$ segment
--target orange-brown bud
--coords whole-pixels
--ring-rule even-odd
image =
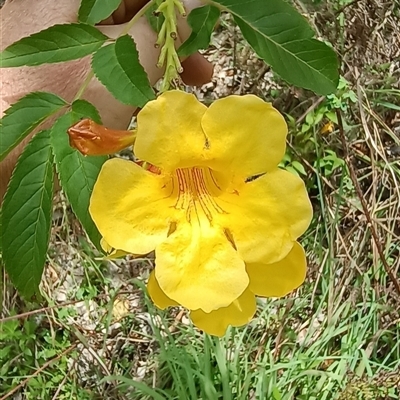
[[[84,119],[79,122],[68,129],[70,146],[77,149],[79,151],[84,155],[105,155],[112,154],[132,145],[135,141],[136,135],[136,131],[120,130],[116,130],[110,129],[96,123],[92,120],[88,119]]]

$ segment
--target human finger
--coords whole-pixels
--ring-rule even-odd
[[[62,63],[42,65],[34,68],[27,67],[11,68],[2,68],[2,90],[0,94],[0,116],[11,105],[27,94],[33,91],[45,91],[54,93],[68,101],[72,101],[90,70],[90,56],[82,59]],[[25,12],[21,14],[20,9],[23,5],[21,0],[19,2],[9,1],[0,11],[0,17],[3,33],[0,37],[0,50],[23,37],[39,31],[57,23],[66,23],[76,21],[80,0],[70,0],[69,5],[51,0],[37,0],[33,2],[25,0]],[[114,129],[125,129],[129,123],[135,107],[123,104],[116,100],[97,79],[93,79],[83,97],[93,103],[99,111],[104,124]],[[151,28],[143,16],[134,24],[129,33],[133,36],[138,49],[140,61],[148,75],[151,84],[155,84],[161,77],[163,72],[157,65],[159,50],[154,47],[157,35]],[[198,55],[194,55],[183,62],[184,71],[182,76],[188,84],[202,84],[211,78],[212,66]],[[49,128],[54,122],[54,117],[46,121],[9,154],[0,164],[1,175],[0,182],[0,203],[4,193],[17,159],[25,146],[35,132]],[[103,26],[98,28],[111,37],[117,38],[124,26]],[[15,25],[15,20],[18,15],[19,23]]]
[[[181,74],[181,78],[187,85],[196,86],[200,86],[210,81],[213,74],[213,65],[204,57],[200,54],[196,52],[182,61],[183,72]],[[186,16],[178,15],[177,22],[179,41],[183,43],[191,34],[191,29],[188,24]],[[185,10],[187,15],[194,9],[203,5],[203,0],[185,0],[184,3]]]
[[[187,58],[181,63],[182,65],[183,71],[180,75],[182,79],[187,85],[194,86],[200,86],[211,81],[213,74],[214,69],[213,64],[209,62],[206,58],[197,52]]]

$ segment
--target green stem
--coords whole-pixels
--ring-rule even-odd
[[[141,9],[139,10],[137,14],[136,13],[130,21],[129,21],[121,32],[119,36],[122,36],[128,33],[131,28],[147,11],[147,10],[151,8],[156,1],[157,0],[151,0]]]
[[[226,353],[226,347],[221,344],[223,339],[219,338],[215,338],[215,355],[218,366],[221,376],[222,387],[223,395],[223,400],[232,400],[232,392],[230,387],[229,370],[228,372]]]
[[[92,69],[90,69],[90,70],[82,83],[75,96],[74,101],[78,100],[83,94],[89,84],[94,76],[94,73]]]
[[[135,23],[137,22],[156,1],[157,0],[151,0],[141,9],[140,9],[124,27],[119,34],[117,38],[118,38],[127,34]],[[74,101],[80,98],[83,94],[86,89],[94,76],[94,73],[92,69],[88,72],[88,73],[77,92],[76,97],[75,95]]]
[[[182,15],[186,15],[185,10],[181,1],[182,0],[164,0],[158,7],[157,12],[162,13],[164,17],[164,21],[159,33],[156,44],[161,46],[161,50],[158,62],[157,64],[159,68],[165,67],[164,78],[161,87],[161,92],[168,90],[171,86],[174,80],[178,78],[183,69],[176,51],[175,42],[177,35],[176,10]]]

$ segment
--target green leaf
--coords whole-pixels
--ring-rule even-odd
[[[67,104],[64,100],[54,94],[43,92],[34,92],[25,96],[6,110],[5,114],[0,121],[0,161],[32,131],[36,127],[47,118],[59,110]]]
[[[0,67],[34,66],[46,63],[54,63],[78,59],[90,54],[99,49],[108,38],[96,28],[90,25],[73,23],[74,24],[67,24],[55,25],[32,35],[28,37],[23,38],[7,47],[4,51],[0,53]]]
[[[190,13],[187,19],[188,24],[192,28],[192,32],[188,39],[180,46],[178,53],[180,56],[185,57],[190,55],[201,49],[205,49],[209,46],[213,30],[220,15],[220,10],[216,7],[208,5],[202,7],[193,9]]]
[[[163,13],[155,14],[155,12],[159,6],[157,3],[154,3],[146,10],[145,15],[148,22],[153,30],[157,33],[159,33],[162,25],[164,22],[165,18]]]
[[[82,0],[78,13],[78,17],[79,21],[94,25],[110,16],[118,7],[121,3],[122,0]]]
[[[14,171],[5,196],[2,211],[2,228],[3,258],[6,270],[13,283],[23,296],[30,297],[37,292],[44,266],[50,236],[53,192],[53,165],[49,131],[41,131],[33,137],[20,157]]]
[[[142,107],[150,100],[155,98],[153,90],[148,80],[148,77],[139,61],[138,53],[134,41],[128,34],[117,39],[115,43],[105,46],[100,49],[93,55],[92,66],[95,75],[114,96],[123,103],[134,106]]]
[[[313,38],[313,32],[308,23],[295,9],[283,0],[249,0],[245,2],[241,0],[212,0],[221,5],[223,10],[232,13],[245,38],[259,56],[265,60],[282,78],[291,84],[308,89],[323,95],[334,92],[339,81],[338,62],[335,52],[328,45]]]
[[[278,388],[276,387],[274,387],[272,393],[274,400],[282,400],[282,396]]]
[[[100,115],[97,109],[89,102],[85,100],[77,100],[72,103],[72,110],[74,113],[77,120],[84,118],[89,118],[96,122],[96,123],[100,124],[102,123]]]
[[[90,198],[94,185],[101,168],[107,157],[92,156],[86,157],[70,146],[67,129],[84,117],[90,118],[100,123],[98,111],[88,102],[81,100],[77,100],[72,105],[72,111],[59,118],[52,128],[51,133],[51,140],[57,168],[61,185],[71,205],[72,209],[80,221],[93,244],[99,249],[101,236],[96,227],[88,211]]]
[[[382,106],[393,110],[400,111],[400,106],[386,101],[377,100],[375,103]]]
[[[304,167],[300,162],[296,161],[292,161],[292,165],[299,173],[300,174],[306,176],[307,174],[307,173]]]

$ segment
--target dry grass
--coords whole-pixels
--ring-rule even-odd
[[[399,163],[400,135],[400,7],[397,1],[363,0],[346,3],[323,1],[315,6],[295,0],[299,10],[308,14],[319,36],[333,42],[342,62],[342,73],[349,83],[338,97],[343,122],[334,125],[332,133],[322,134],[330,108],[337,99],[316,97],[313,93],[291,87],[281,81],[253,54],[229,19],[223,19],[207,56],[216,63],[214,81],[196,92],[206,102],[233,93],[253,93],[270,101],[283,112],[291,116],[289,144],[290,161],[300,161],[306,168],[306,180],[315,209],[314,222],[302,240],[308,252],[310,266],[306,284],[295,294],[285,299],[260,302],[257,317],[245,330],[232,330],[222,342],[209,342],[191,327],[184,312],[175,309],[168,313],[160,313],[147,303],[137,284],[146,280],[153,258],[112,262],[98,261],[62,196],[56,202],[51,243],[46,272],[42,285],[44,308],[37,310],[38,305],[22,303],[3,275],[2,318],[17,313],[19,329],[24,330],[23,321],[34,318],[38,321],[36,351],[45,349],[48,338],[58,345],[53,364],[35,361],[36,373],[47,382],[62,372],[59,380],[45,392],[43,399],[59,398],[146,399],[157,398],[138,383],[162,390],[162,398],[247,399],[338,399],[342,400],[363,399],[386,400],[400,395],[400,296],[390,275],[398,280],[400,273],[400,167]],[[2,398],[29,399],[39,391],[21,376],[18,380],[4,377]],[[329,161],[330,150],[345,164],[330,171],[323,163]],[[125,376],[127,386],[119,386],[120,379],[103,377]],[[208,378],[216,393],[204,389]],[[192,374],[192,378],[184,374],[179,362]],[[209,368],[202,379],[196,377],[204,368]],[[20,365],[21,356],[12,361],[16,366]],[[346,97],[352,91],[353,99]]]

